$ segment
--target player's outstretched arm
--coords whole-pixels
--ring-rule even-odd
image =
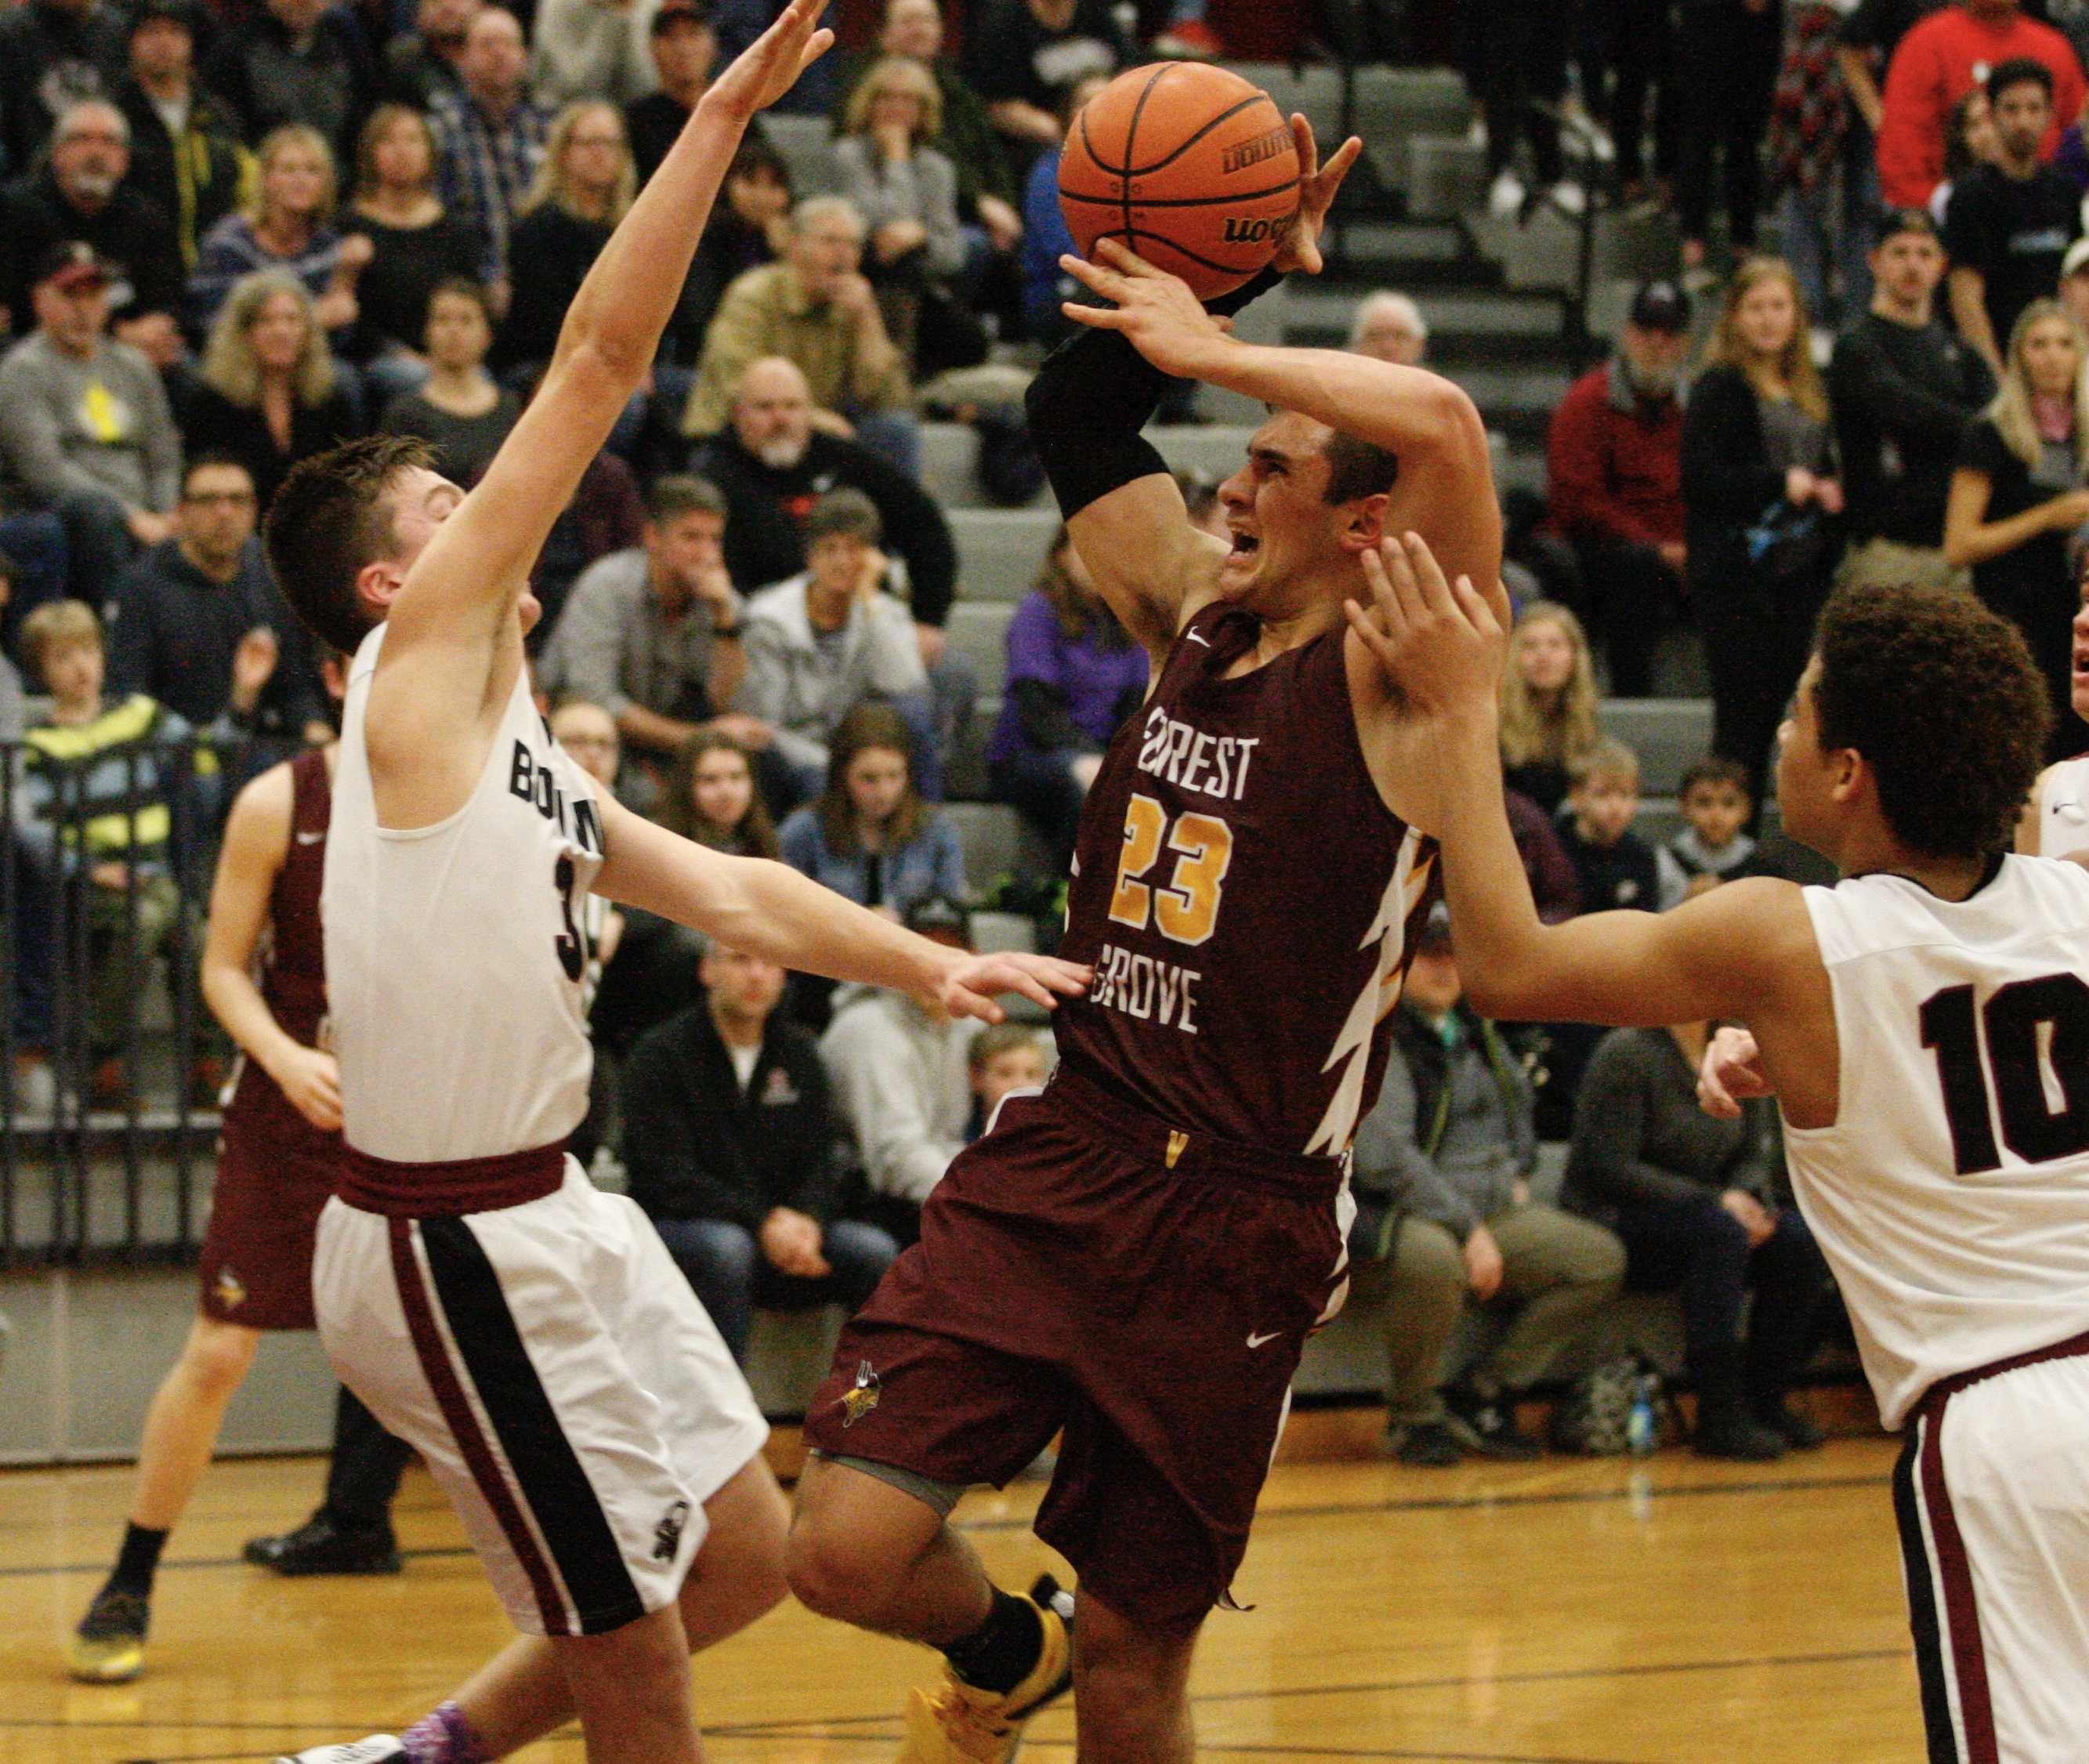
[[[298,1043],[278,1025],[251,976],[252,960],[269,915],[272,891],[286,858],[292,833],[294,791],[290,764],[285,762],[255,777],[238,793],[227,821],[214,882],[199,977],[207,1006],[245,1054],[270,1075],[307,1118],[322,1129],[338,1128],[341,1119],[337,1069],[332,1055]]]
[[[1004,1016],[994,995],[1018,993],[1046,1007],[1087,990],[1092,970],[1053,958],[1021,955],[972,955],[928,940],[828,890],[783,864],[723,854],[678,837],[606,798],[601,803],[607,853],[595,891],[626,906],[638,907],[714,936],[729,946],[774,961],[788,968],[901,990],[938,1002],[952,1013],[997,1023]]]

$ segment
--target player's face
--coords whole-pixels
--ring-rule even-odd
[[[1821,750],[1814,697],[1821,666],[1817,655],[1810,659],[1795,692],[1789,713],[1779,730],[1777,771],[1779,818],[1785,830],[1793,838],[1829,856],[1827,843],[1834,826],[1834,809],[1829,784],[1829,757]]]
[[[1744,792],[1731,783],[1707,782],[1694,785],[1684,797],[1682,806],[1684,817],[1706,846],[1715,850],[1722,848],[1739,834],[1748,816],[1748,800]]]
[[[727,750],[716,750],[706,753],[698,762],[693,777],[692,792],[695,809],[712,826],[727,831],[736,829],[752,806],[753,790],[749,763],[742,755]]]
[[[889,749],[869,748],[858,753],[848,765],[843,778],[851,809],[860,821],[876,826],[887,821],[897,808],[908,783],[907,756]]]
[[[1284,412],[1264,424],[1250,441],[1247,462],[1219,488],[1232,549],[1221,568],[1218,586],[1227,599],[1272,611],[1283,588],[1302,575],[1326,569],[1343,558],[1339,539],[1344,524],[1344,512],[1324,500],[1329,467],[1323,450],[1329,430],[1303,416]]]
[[[2079,579],[2078,607],[2072,622],[2070,688],[2072,706],[2077,715],[2089,720],[2089,560]]]

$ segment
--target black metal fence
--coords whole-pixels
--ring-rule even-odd
[[[218,830],[236,785],[282,753],[189,738],[114,746],[76,758],[56,758],[39,745],[0,744],[0,1265],[174,1261],[193,1255],[201,1236],[221,1089],[234,1050],[203,1006],[198,973]]]

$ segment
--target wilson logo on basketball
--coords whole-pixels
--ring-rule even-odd
[[[1283,125],[1252,139],[1225,149],[1221,158],[1221,171],[1229,175],[1280,155],[1292,145],[1293,135],[1289,125]]]
[[[1246,219],[1238,217],[1229,217],[1225,222],[1223,239],[1229,243],[1257,243],[1267,241],[1281,232],[1289,222],[1268,218]]]

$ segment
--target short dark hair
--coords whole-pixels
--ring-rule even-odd
[[[1873,230],[1873,244],[1881,247],[1895,238],[1914,234],[1941,243],[1941,234],[1935,219],[1925,208],[1908,207],[1888,210],[1881,218]]]
[[[658,527],[694,512],[714,514],[723,519],[727,514],[727,500],[717,487],[705,479],[686,474],[670,474],[656,479],[646,497],[646,517],[648,523]]]
[[[1894,837],[1913,852],[1934,858],[1984,856],[2010,848],[2020,812],[2040,771],[2053,716],[2046,684],[2017,628],[1967,594],[1892,586],[1851,585],[1833,594],[1821,618],[1815,648],[1821,663],[1814,699],[1821,750],[1853,749],[1863,756],[1876,779],[1882,815]]]
[[[1397,479],[1398,460],[1392,452],[1337,430],[1332,431],[1322,450],[1330,470],[1323,500],[1332,507],[1371,495],[1389,493]]]
[[[744,139],[727,168],[726,178],[751,178],[764,171],[774,178],[788,194],[794,192],[794,182],[789,165],[779,151],[766,139],[750,137]]]
[[[1997,105],[2003,93],[2016,85],[2029,83],[2040,85],[2050,103],[2054,96],[2055,83],[2052,70],[2036,59],[2022,56],[2010,58],[1995,66],[1988,73],[1984,86],[1990,105]]]
[[[431,289],[428,298],[428,310],[431,314],[435,300],[445,296],[468,299],[478,307],[491,328],[496,323],[490,290],[483,282],[468,276],[453,274],[443,277]]]
[[[246,462],[223,449],[211,449],[190,456],[183,462],[180,480],[181,492],[185,498],[193,476],[199,471],[208,469],[237,469],[247,477],[251,487],[253,478],[251,469]]]
[[[351,656],[375,623],[360,604],[355,579],[388,542],[391,517],[384,498],[400,474],[415,468],[434,469],[434,451],[421,437],[382,433],[349,442],[298,463],[276,495],[267,515],[264,544],[280,589],[315,637]]]
[[[1682,775],[1678,796],[1685,798],[1699,783],[1726,785],[1739,790],[1744,797],[1752,801],[1753,792],[1750,775],[1746,766],[1736,760],[1721,755],[1709,755],[1692,764]]]
[[[877,546],[882,539],[882,522],[877,506],[867,495],[853,488],[842,487],[826,492],[815,501],[804,523],[804,539],[808,549],[822,539],[839,534],[851,537],[867,545]]]

